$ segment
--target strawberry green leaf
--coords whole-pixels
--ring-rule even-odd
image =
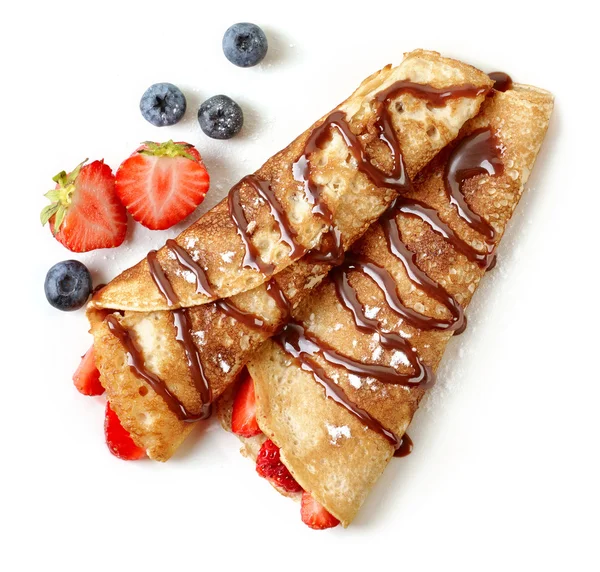
[[[62,224],[64,220],[67,210],[64,206],[60,205],[59,204],[54,222],[54,234],[56,235],[59,231]]]
[[[168,157],[172,158],[179,157],[183,157],[196,162],[196,158],[186,151],[193,145],[185,143],[175,143],[172,139],[164,143],[159,143],[148,141],[143,142],[145,149],[140,150],[139,153],[159,157]]]
[[[58,210],[60,206],[58,203],[53,203],[43,208],[40,217],[41,222],[43,226],[46,225],[50,218],[55,215]]]
[[[145,141],[141,144],[146,147],[146,149],[141,151],[152,152],[156,151],[160,146],[160,144],[155,142],[149,141]]]
[[[72,200],[72,196],[76,189],[75,182],[80,173],[82,168],[88,160],[87,158],[82,162],[76,166],[74,170],[68,174],[64,171],[60,172],[51,179],[57,184],[57,188],[48,191],[44,196],[50,200],[52,204],[46,206],[42,211],[40,217],[43,226],[54,216],[54,234],[56,234],[60,229]]]
[[[61,193],[60,189],[53,189],[45,194],[44,196],[53,202],[57,202],[59,201],[61,197]]]
[[[60,185],[66,184],[65,183],[67,177],[67,173],[65,171],[61,171],[56,175],[52,178],[52,180]]]
[[[76,168],[67,176],[66,181],[66,185],[71,184],[75,182],[83,166],[88,160],[88,158],[86,158],[86,159],[76,166]]]

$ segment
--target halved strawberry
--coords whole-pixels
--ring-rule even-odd
[[[122,426],[118,417],[111,408],[109,402],[107,402],[105,416],[105,422],[104,427],[107,446],[112,454],[121,459],[126,460],[139,460],[145,456],[145,450],[137,446],[126,429]]]
[[[191,214],[202,201],[209,187],[209,176],[198,152],[192,145],[181,142],[176,143],[171,140],[165,143],[146,142],[121,164],[116,174],[116,191],[120,199],[134,219],[150,229],[157,230],[169,228]]]
[[[96,366],[95,359],[95,352],[93,344],[83,357],[73,377],[74,384],[80,393],[90,396],[100,395],[104,393],[104,389],[99,381],[100,373]]]
[[[312,529],[319,530],[335,527],[339,524],[339,520],[332,515],[305,490],[302,495],[301,504],[301,515],[302,521]]]
[[[42,224],[50,223],[50,228],[56,239],[73,252],[86,252],[95,249],[117,247],[125,240],[127,225],[127,216],[125,208],[120,202],[115,191],[115,178],[109,166],[102,161],[95,161],[85,166],[87,159],[68,174],[63,171],[52,178],[56,183],[55,189],[45,194],[52,204],[48,205],[42,210],[41,217]]]
[[[271,440],[267,440],[263,444],[257,456],[256,467],[257,473],[270,481],[287,492],[300,492],[303,490],[291,474],[286,466],[280,461],[280,449]]]
[[[258,425],[256,417],[256,406],[254,382],[250,375],[246,372],[245,376],[238,388],[233,404],[232,415],[232,432],[240,436],[249,437],[261,434],[261,430]]]

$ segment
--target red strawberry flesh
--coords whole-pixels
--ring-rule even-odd
[[[202,201],[209,187],[209,177],[198,152],[194,147],[186,143],[175,143],[170,141],[162,144],[148,142],[122,163],[116,174],[116,191],[120,199],[134,219],[143,225],[155,231],[169,228],[191,214]]]
[[[121,459],[126,460],[139,460],[145,456],[145,450],[137,446],[126,429],[122,425],[116,413],[111,409],[110,405],[107,401],[105,416],[105,423],[104,427],[107,446],[112,454]]]
[[[95,359],[95,351],[93,345],[83,357],[73,377],[73,381],[75,386],[79,392],[85,395],[92,396],[100,395],[104,393],[104,389],[100,383],[100,373],[96,366]]]
[[[257,457],[256,467],[257,473],[285,491],[290,493],[299,492],[303,490],[291,474],[286,466],[280,461],[280,449],[270,439],[263,443]]]
[[[319,503],[315,500],[310,493],[304,491],[302,495],[301,506],[301,517],[303,522],[311,528],[317,530],[321,530],[334,527],[339,524],[339,520],[332,515]]]
[[[101,248],[110,248],[118,246],[124,242],[127,229],[127,214],[115,191],[115,178],[109,166],[102,161],[96,161],[83,166],[68,189],[59,181],[55,190],[65,190],[61,200],[66,212],[64,218],[60,223],[58,230],[55,228],[57,215],[53,215],[49,220],[51,230],[57,240],[73,252],[85,252]]]
[[[232,415],[232,432],[243,437],[251,437],[261,434],[261,430],[257,422],[256,415],[256,406],[254,382],[247,372],[238,388],[233,404]]]

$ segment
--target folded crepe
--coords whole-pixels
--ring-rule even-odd
[[[228,387],[255,350],[285,322],[289,309],[297,306],[398,195],[408,191],[411,179],[442,149],[457,136],[465,121],[475,116],[493,82],[484,74],[471,66],[421,50],[409,53],[398,67],[387,66],[364,81],[357,92],[231,190],[229,196],[166,246],[123,273],[94,296],[88,309],[101,381],[112,407],[138,446],[144,447],[151,459],[166,461],[194,427],[191,422],[209,416],[211,404]]]
[[[258,425],[264,434],[243,441],[242,453],[254,458],[267,436],[280,448],[281,459],[301,487],[347,527],[395,452],[401,450],[402,438],[427,388],[434,382],[434,374],[450,337],[466,327],[463,312],[485,272],[495,263],[495,249],[520,198],[548,126],[554,100],[548,92],[530,86],[516,85],[504,92],[493,91],[482,106],[480,114],[465,125],[456,141],[415,178],[413,191],[399,197],[382,218],[350,249],[344,264],[334,270],[292,314],[294,318],[282,333],[266,342],[247,366],[255,386]],[[219,407],[223,426],[230,427],[231,399],[226,393]]]

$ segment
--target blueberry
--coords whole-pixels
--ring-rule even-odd
[[[143,95],[140,101],[140,109],[143,116],[150,123],[158,127],[174,125],[182,118],[186,110],[186,98],[179,88],[172,84],[168,83],[157,83],[150,86]]]
[[[77,310],[85,304],[89,297],[92,290],[92,279],[89,271],[85,265],[75,260],[67,260],[56,264],[49,270],[46,276],[44,287],[47,300],[54,307],[60,310],[67,311]]]
[[[241,129],[243,125],[243,113],[239,105],[229,97],[224,95],[216,95],[205,101],[200,107],[198,113],[198,118],[202,131],[211,138],[218,139],[229,139],[238,133]]]
[[[225,32],[222,43],[223,52],[228,60],[235,65],[241,67],[250,67],[255,65],[262,61],[266,54],[268,49],[268,42],[266,36],[261,28],[254,24],[248,23],[238,23],[233,25]]]

